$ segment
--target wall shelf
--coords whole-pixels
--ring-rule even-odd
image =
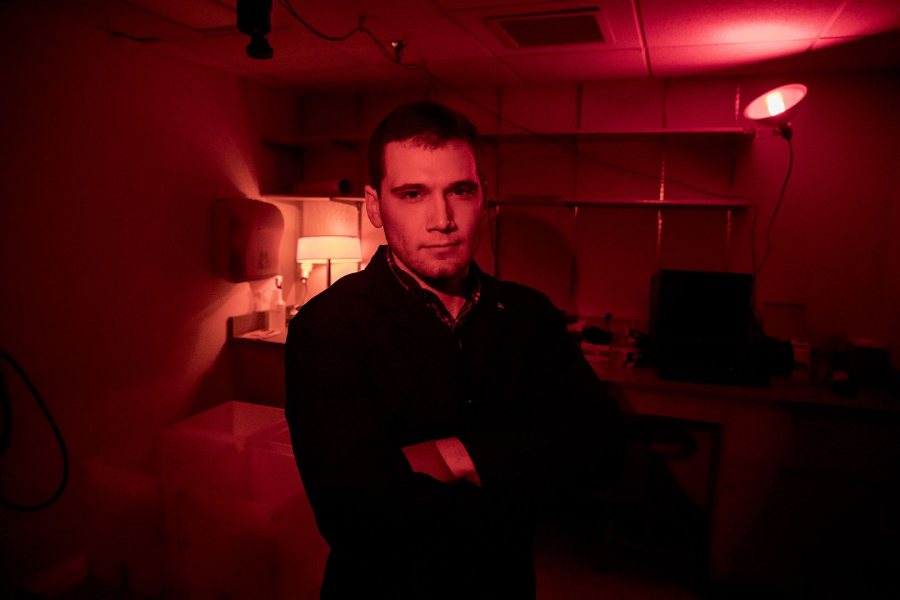
[[[630,198],[615,199],[558,197],[552,196],[515,196],[487,201],[490,207],[578,207],[623,208],[680,209],[742,210],[752,206],[753,202],[746,200],[708,199],[671,199],[665,200]],[[362,197],[316,197],[281,194],[263,194],[262,199],[270,201],[298,203],[305,202],[334,202],[360,206],[366,200]]]
[[[714,127],[682,129],[665,128],[664,127],[628,130],[586,131],[582,130],[539,132],[526,132],[482,133],[482,137],[490,142],[531,142],[543,140],[567,140],[582,142],[600,141],[620,137],[661,137],[694,136],[751,137],[753,133],[738,127]]]
[[[611,199],[589,198],[569,198],[546,196],[518,196],[488,201],[489,206],[496,207],[565,207],[631,208],[672,209],[743,210],[753,205],[752,201],[744,200],[712,199],[670,199],[666,200],[648,199]]]
[[[562,207],[577,221],[581,215],[640,216],[652,212],[656,226],[655,251],[658,263],[662,255],[665,221],[672,218],[676,232],[697,220],[701,228],[724,227],[723,261],[727,262],[731,253],[733,221],[744,217],[755,204],[751,199],[731,197],[680,190],[682,194],[696,193],[696,197],[668,198],[667,180],[670,175],[685,173],[697,182],[687,188],[732,191],[735,177],[735,160],[742,147],[750,144],[754,134],[740,125],[662,127],[663,119],[645,119],[640,122],[623,122],[621,127],[613,121],[585,123],[563,122],[557,119],[546,125],[533,125],[532,129],[509,127],[497,121],[481,129],[481,136],[490,150],[488,168],[494,168],[497,186],[485,203],[497,216],[532,207],[541,217],[556,218],[558,211],[547,210]],[[345,129],[343,133],[304,135],[275,135],[264,141],[271,146],[290,151],[301,151],[316,161],[340,161],[361,169],[368,137]],[[589,162],[614,163],[621,143],[626,142],[624,161],[643,165],[643,170],[623,167],[624,172],[652,181],[658,185],[627,186],[624,181],[613,181],[618,192],[600,186],[603,174],[592,171]],[[519,183],[540,176],[561,163],[567,170],[552,174],[536,188]],[[286,194],[267,198],[299,205],[312,199]],[[613,154],[607,159],[593,156],[592,145],[597,145],[604,154]],[[499,228],[502,222],[513,228],[519,226],[513,221],[501,218],[493,224]],[[494,253],[494,272],[499,273],[499,246]],[[547,148],[547,164],[543,167],[539,155]],[[362,228],[361,199],[356,199],[360,222]],[[501,235],[495,231],[496,239],[513,240],[513,236]],[[574,293],[570,276],[568,293],[570,298]],[[527,270],[518,274],[527,283]],[[622,193],[620,197],[602,197],[608,194]],[[501,160],[508,153],[512,158],[507,161]],[[641,228],[648,225],[640,218]],[[515,161],[527,157],[521,165]],[[534,127],[548,128],[537,132]],[[313,199],[326,202],[328,198]]]

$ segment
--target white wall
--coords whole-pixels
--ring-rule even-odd
[[[296,106],[291,95],[266,89],[158,53],[153,48],[118,39],[27,3],[2,6],[0,122],[2,126],[0,200],[0,279],[3,283],[0,344],[20,362],[42,394],[64,434],[74,468],[70,490],[53,508],[35,515],[1,512],[3,578],[19,579],[77,549],[83,516],[72,498],[81,478],[76,466],[93,452],[119,440],[134,438],[231,396],[233,389],[225,349],[226,317],[252,310],[251,286],[217,279],[209,268],[209,207],[218,195],[258,196],[261,187],[275,186],[282,160],[260,142],[265,133],[295,130]],[[15,425],[12,450],[2,458],[2,494],[22,504],[48,498],[60,476],[60,458],[51,434],[27,393],[3,368],[13,392]],[[300,216],[294,208],[282,207],[295,237]]]

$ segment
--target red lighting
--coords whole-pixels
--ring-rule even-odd
[[[765,98],[769,115],[774,116],[783,113],[785,110],[785,106],[784,99],[781,92],[777,91],[766,95]]]

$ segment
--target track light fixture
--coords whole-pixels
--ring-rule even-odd
[[[263,60],[273,58],[274,52],[266,37],[271,30],[271,22],[272,0],[237,0],[237,24],[240,32],[250,36],[250,41],[246,48],[247,55],[253,59]]]

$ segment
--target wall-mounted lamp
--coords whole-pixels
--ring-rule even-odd
[[[745,118],[754,122],[760,126],[772,127],[778,134],[787,139],[791,138],[792,132],[789,123],[807,93],[807,88],[804,84],[795,83],[781,86],[771,90],[756,98],[745,107],[743,114]]]
[[[327,264],[327,286],[331,285],[332,281],[331,274],[331,265],[335,263],[360,263],[361,257],[360,238],[351,236],[306,236],[298,239],[297,246],[297,261],[301,267],[301,275],[304,283],[308,278],[314,265],[319,264]]]
[[[745,118],[754,122],[757,127],[772,127],[775,133],[786,139],[789,152],[788,165],[778,198],[770,216],[766,231],[766,246],[761,260],[757,263],[755,250],[752,257],[754,280],[757,280],[768,259],[772,245],[772,229],[785,197],[785,193],[793,168],[792,130],[790,126],[790,121],[807,94],[807,88],[804,84],[794,83],[781,86],[771,90],[756,98],[745,107],[743,114]],[[754,306],[757,302],[755,286],[754,288]]]

